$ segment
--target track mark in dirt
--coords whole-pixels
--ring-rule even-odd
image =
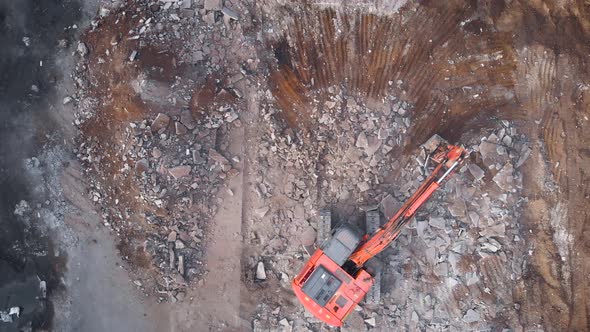
[[[349,95],[363,97],[380,105],[393,97],[413,105],[413,143],[423,141],[436,131],[452,141],[457,140],[462,134],[489,126],[489,119],[498,116],[507,119],[523,118],[514,102],[514,54],[510,47],[510,35],[483,30],[476,34],[468,33],[463,20],[473,14],[474,7],[450,3],[446,5],[419,6],[395,15],[377,15],[357,10],[309,7],[293,10],[285,9],[283,31],[276,36],[267,36],[267,42],[273,46],[277,63],[270,76],[270,84],[277,103],[290,125],[311,129],[309,114],[310,101],[316,97],[328,94],[331,86],[342,86]],[[417,34],[407,26],[421,26],[421,32]]]
[[[530,119],[523,127],[529,127],[531,137],[540,140],[539,145],[533,148],[534,163],[525,166],[525,187],[530,200],[526,207],[524,223],[534,233],[528,238],[533,248],[529,276],[525,283],[528,292],[521,294],[524,305],[522,319],[525,324],[539,323],[560,330],[585,330],[590,329],[588,315],[590,306],[587,300],[590,290],[587,278],[589,252],[587,244],[590,237],[585,230],[589,216],[587,212],[587,184],[585,171],[590,165],[590,160],[579,151],[590,142],[588,131],[588,78],[582,74],[587,66],[587,60],[579,55],[581,49],[576,40],[590,37],[587,29],[580,29],[576,32],[568,30],[578,24],[584,25],[590,12],[576,8],[574,4],[568,4],[551,14],[545,13],[545,20],[554,24],[555,30],[545,24],[544,33],[531,30],[526,42],[532,43],[520,51],[520,57],[523,61],[518,70],[517,96]],[[535,7],[532,11],[543,12],[542,7]],[[568,46],[563,44],[568,40]]]
[[[217,329],[224,331],[234,331],[244,328],[240,315],[241,270],[242,244],[242,214],[244,194],[243,188],[244,170],[240,174],[230,179],[225,190],[220,190],[220,197],[223,203],[214,218],[210,222],[210,233],[205,252],[206,273],[195,289],[189,291],[188,296],[194,301],[188,310],[182,309],[172,314],[178,317],[173,320],[171,331],[184,331],[188,328],[198,331]],[[243,160],[245,146],[244,127],[235,128],[229,133],[230,141],[228,152]]]

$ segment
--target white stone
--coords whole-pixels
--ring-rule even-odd
[[[258,263],[256,271],[256,279],[261,280],[266,280],[267,277],[264,265],[264,264],[262,261]]]

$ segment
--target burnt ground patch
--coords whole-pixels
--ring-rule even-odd
[[[51,323],[51,305],[48,301],[40,300],[39,279],[47,281],[49,293],[57,286],[59,278],[58,269],[62,264],[54,259],[51,241],[43,231],[25,223],[14,214],[15,206],[23,200],[33,204],[44,202],[47,198],[41,197],[32,190],[34,184],[25,175],[24,160],[38,154],[48,134],[56,132],[57,126],[50,118],[51,102],[60,74],[54,63],[60,40],[70,41],[77,31],[72,27],[80,18],[80,3],[70,0],[52,0],[44,1],[26,0],[20,1],[0,0],[0,103],[0,311],[18,305],[21,309],[21,317],[11,324],[0,322],[0,330],[15,330],[29,326],[35,329],[48,327]]]

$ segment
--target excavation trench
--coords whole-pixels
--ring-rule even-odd
[[[302,6],[294,10],[283,9],[283,31],[268,38],[268,43],[273,46],[276,63],[271,70],[270,83],[277,103],[290,125],[313,129],[314,124],[308,117],[314,101],[330,97],[330,87],[339,86],[348,96],[359,98],[377,109],[383,109],[398,101],[411,104],[412,130],[410,144],[416,145],[437,132],[452,141],[458,141],[464,135],[495,126],[494,119],[500,118],[509,120],[522,118],[522,112],[517,106],[514,89],[515,56],[509,34],[484,31],[477,34],[471,33],[463,21],[474,14],[476,8],[450,5],[438,6],[416,6],[415,10],[392,16],[371,14],[358,9],[320,9]]]

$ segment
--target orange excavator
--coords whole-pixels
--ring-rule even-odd
[[[432,172],[416,191],[403,205],[391,219],[373,233],[361,237],[352,225],[344,224],[332,231],[332,236],[321,245],[311,256],[309,260],[292,282],[293,289],[297,297],[307,310],[320,320],[330,325],[338,327],[342,325],[344,320],[365,297],[375,282],[375,277],[367,267],[366,263],[386,248],[398,237],[404,226],[409,222],[416,212],[447,179],[460,168],[468,153],[463,147],[450,145],[445,141],[436,145],[427,160],[432,160],[437,164]]]

